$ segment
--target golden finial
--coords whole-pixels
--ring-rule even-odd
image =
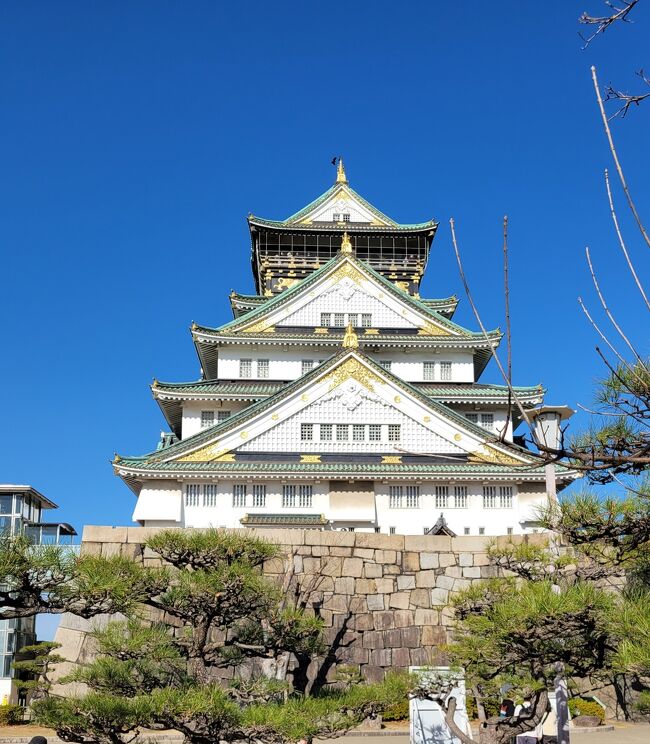
[[[352,245],[347,232],[344,232],[342,242],[340,249],[341,253],[352,254],[353,250]]]
[[[114,456],[113,463],[119,463],[121,460],[121,458],[118,453],[114,453]]]
[[[191,328],[192,331],[196,330],[197,327],[198,329],[197,323],[196,325],[195,321],[192,321]]]
[[[342,158],[339,157],[338,161],[337,170],[337,176],[336,183],[347,183],[347,179],[344,167]]]
[[[159,384],[158,380],[154,376],[152,384],[152,388],[157,388]]]
[[[343,348],[350,348],[355,349],[359,347],[359,343],[358,338],[355,332],[351,323],[349,322],[344,336],[342,344]]]

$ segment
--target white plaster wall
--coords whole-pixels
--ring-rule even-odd
[[[182,428],[182,440],[201,431],[201,411],[207,410],[211,410],[215,411],[215,424],[217,417],[217,411],[221,410],[230,411],[233,415],[251,404],[250,402],[234,401],[191,401],[183,403]]]
[[[391,371],[395,376],[408,382],[424,382],[424,362],[452,362],[452,378],[450,382],[474,382],[474,372],[473,355],[469,352],[448,352],[442,349],[437,352],[433,350],[427,352],[417,351],[409,352],[408,350],[372,351],[367,353],[375,362],[391,361]],[[439,375],[439,367],[435,370]]]
[[[176,526],[180,525],[182,517],[181,510],[181,485],[178,481],[166,480],[152,480],[143,484],[132,517],[133,521],[150,524],[150,519],[165,522],[170,522]]]
[[[321,403],[317,402],[296,413],[259,436],[239,446],[238,450],[244,452],[352,452],[360,453],[383,452],[397,452],[399,448],[412,452],[459,453],[464,452],[451,437],[430,430],[401,411],[398,406],[363,397],[354,411],[347,408],[343,398],[332,398]],[[301,441],[301,423],[362,424],[382,424],[382,441],[373,442],[369,441],[321,441],[317,425],[315,429],[315,439],[311,441]],[[400,439],[397,443],[388,441],[387,424],[401,424]],[[352,382],[362,395],[378,398],[357,383]]]
[[[512,417],[508,417],[506,409],[494,407],[487,404],[482,406],[450,405],[449,407],[464,415],[467,413],[477,413],[479,416],[479,425],[481,413],[491,413],[494,418],[494,425],[493,434],[499,437],[506,426],[506,439],[512,441],[513,432],[512,425]]]

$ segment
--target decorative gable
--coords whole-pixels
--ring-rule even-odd
[[[366,206],[348,186],[342,184],[327,198],[313,209],[305,214],[301,215],[300,224],[310,224],[316,222],[339,222],[364,223],[377,226],[389,226],[393,224],[390,220],[381,218],[378,213],[374,212]]]

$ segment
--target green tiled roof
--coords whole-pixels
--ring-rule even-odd
[[[186,382],[176,383],[158,382],[153,387],[154,393],[159,391],[173,393],[234,395],[257,396],[265,397],[273,394],[285,386],[287,382],[236,381],[201,380],[194,382]]]

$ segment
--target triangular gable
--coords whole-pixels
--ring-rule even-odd
[[[411,328],[420,335],[465,336],[472,334],[400,290],[374,270],[352,255],[340,253],[311,275],[271,300],[242,317],[223,326],[218,330],[230,333],[249,333],[272,332],[275,326],[282,325],[295,326],[320,326],[320,312],[357,313],[356,304],[360,305],[361,311],[372,312],[380,322],[373,322],[374,327],[396,327]],[[328,294],[335,302],[322,302]],[[369,309],[369,302],[376,308],[376,313]]]
[[[270,432],[279,433],[282,426],[291,421],[299,425],[307,412],[332,400],[336,400],[347,408],[346,422],[355,423],[354,412],[361,404],[345,400],[345,396],[368,401],[385,409],[381,417],[390,421],[395,412],[412,421],[417,432],[418,449],[407,454],[436,454],[432,450],[469,456],[470,460],[518,466],[531,464],[532,458],[511,447],[490,440],[486,432],[442,404],[431,401],[356,350],[341,354],[270,398],[252,406],[233,418],[231,423],[216,426],[154,455],[160,462],[202,462],[232,460],[239,451],[258,451],[258,446],[251,443],[268,436]],[[399,456],[401,443],[382,448]],[[274,452],[282,451],[282,445],[276,437]],[[297,451],[310,451],[304,446]]]

